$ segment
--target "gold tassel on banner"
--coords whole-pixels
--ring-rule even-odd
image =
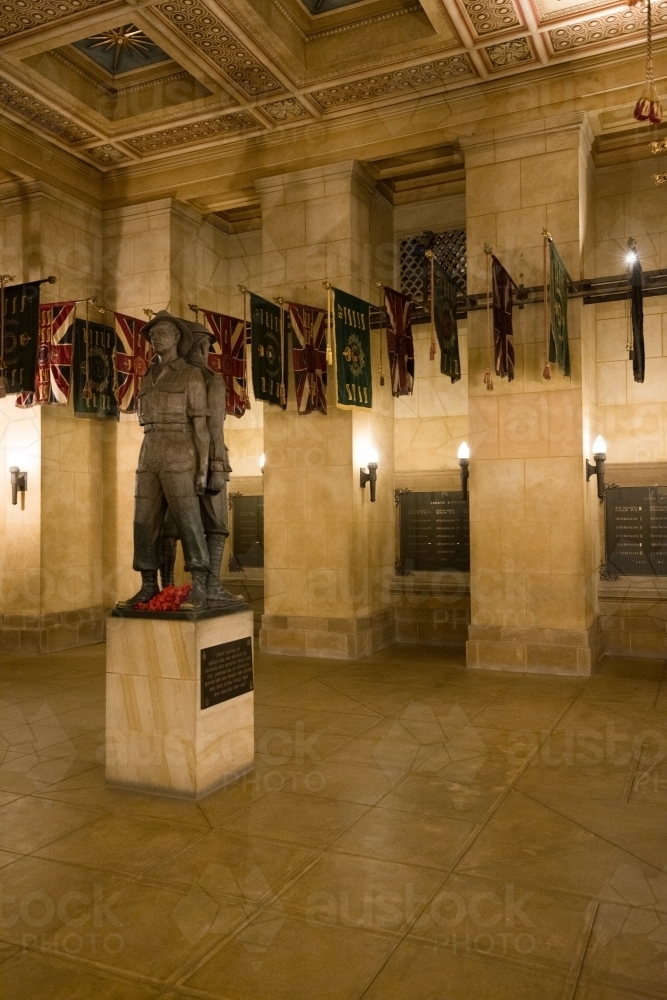
[[[283,308],[284,298],[280,296],[274,298],[274,302],[280,306],[280,331],[281,353],[281,372],[280,395],[280,403],[282,407],[286,407],[285,374],[286,356],[285,333],[285,323],[284,321],[285,313]]]
[[[550,333],[548,298],[548,276],[547,268],[548,264],[547,257],[547,250],[548,244],[551,240],[551,234],[544,228],[542,232],[543,240],[543,308],[546,358],[542,377],[546,380],[552,380],[551,367],[549,359]]]
[[[6,366],[4,361],[5,349],[5,287],[14,280],[14,276],[4,274],[0,276],[0,398],[4,398],[7,394],[7,381],[5,375]]]
[[[491,325],[491,268],[493,249],[489,244],[484,244],[484,252],[487,256],[486,281],[486,303],[487,325],[487,365],[484,379],[487,389],[492,391],[494,387],[492,375],[493,355],[493,351]]]
[[[194,313],[196,318],[196,322],[199,322],[199,316],[200,308],[195,304],[188,304],[188,308]]]
[[[384,386],[385,382],[383,367],[383,340],[386,340],[386,327],[384,321],[380,328],[380,350],[379,355],[380,359],[379,368],[379,378],[380,386]],[[381,319],[384,317],[383,308],[384,303],[383,286],[382,281],[376,281],[375,285],[380,291],[380,304],[379,306]]]
[[[324,280],[323,286],[327,292],[327,331],[326,354],[327,366],[333,366],[333,345],[332,347],[334,326],[333,325],[333,290],[330,282]]]
[[[247,297],[249,293],[247,287],[238,283],[238,290],[243,294],[244,354],[244,359],[246,362],[245,369],[246,373],[244,389],[244,402],[247,409],[251,409],[248,387],[249,374],[251,370],[251,364],[247,359],[248,334],[247,311]]]
[[[663,117],[662,106],[658,96],[654,81],[653,72],[652,39],[652,21],[651,0],[646,0],[647,16],[647,46],[646,79],[644,88],[634,110],[634,118],[640,122],[648,121],[652,124],[660,124]],[[637,6],[639,0],[629,0],[629,7]]]
[[[85,348],[85,382],[82,394],[84,400],[89,401],[93,399],[93,392],[90,383],[90,378],[89,371],[90,367],[89,360],[90,336],[89,323],[89,312],[90,304],[96,302],[95,298],[90,298],[86,300],[86,314],[84,340]]]
[[[434,361],[436,356],[435,310],[434,280],[435,274],[435,254],[430,250],[425,250],[425,256],[430,260],[430,294],[431,316],[431,339],[429,357],[429,361]]]

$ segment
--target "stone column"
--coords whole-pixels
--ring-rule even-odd
[[[469,312],[470,362],[469,414],[470,426],[471,620],[467,650],[468,667],[589,675],[601,654],[597,604],[598,524],[599,508],[594,482],[585,484],[585,458],[597,433],[594,376],[595,341],[592,309],[579,299],[568,302],[572,378],[564,378],[554,365],[551,382],[541,377],[546,356],[542,304],[514,310],[516,377],[512,383],[493,375],[494,389],[488,392],[483,381],[487,356],[485,311]],[[573,280],[592,272],[590,205],[592,135],[584,115],[542,121],[511,133],[491,133],[465,141],[469,292],[480,293],[486,289],[485,243],[489,243],[516,281],[529,286],[542,284],[542,229],[548,228]]]
[[[373,407],[371,411],[337,409],[335,371],[329,369],[328,414],[298,415],[293,384],[289,386],[287,412],[264,403],[265,605],[260,645],[268,652],[357,658],[394,641],[393,610],[389,603],[389,580],[393,572],[394,550],[393,462],[393,402],[388,376],[381,388],[378,377],[381,331],[372,331]],[[390,204],[374,190],[373,181],[358,163],[347,162],[256,181],[262,204],[263,260],[263,294],[270,299],[277,295],[322,306],[327,304],[323,281],[370,301],[379,301],[375,281],[393,282],[393,240]],[[360,489],[359,470],[368,444],[379,451],[377,502],[370,504],[369,488]]]

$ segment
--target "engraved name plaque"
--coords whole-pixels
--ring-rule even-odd
[[[264,529],[263,496],[239,496],[235,498],[233,510],[233,540],[234,556],[238,567],[264,567]]]
[[[606,564],[608,572],[625,576],[667,576],[667,487],[611,487],[606,490],[605,509]]]
[[[426,571],[453,571],[468,572],[470,568],[469,524],[468,504],[464,501],[461,492],[443,492],[405,493],[400,498],[400,565],[403,572]]]
[[[201,709],[203,710],[254,690],[252,648],[252,638],[246,637],[210,647],[201,650]]]

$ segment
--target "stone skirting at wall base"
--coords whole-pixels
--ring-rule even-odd
[[[57,612],[36,616],[25,614],[10,614],[0,615],[0,652],[20,654],[34,654],[52,652],[69,648],[103,642],[105,637],[105,609],[101,607],[92,607],[64,612]]]
[[[479,626],[469,626],[466,653],[468,668],[577,676],[591,676],[604,652],[604,641],[599,618],[588,630],[572,630]]]
[[[447,608],[423,608],[397,607],[395,611],[396,621],[396,641],[400,643],[439,646],[464,649],[468,633],[469,611],[467,607]]]
[[[327,657],[353,660],[361,658],[396,642],[396,628],[393,606],[358,619],[263,615],[260,633],[260,649],[266,653],[297,656]]]
[[[667,659],[667,587],[664,580],[647,578],[640,580],[622,578],[617,582],[600,584],[600,608],[605,650],[607,654]]]

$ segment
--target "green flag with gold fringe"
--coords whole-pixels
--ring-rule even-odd
[[[550,363],[556,363],[564,376],[570,377],[571,373],[568,332],[568,318],[567,314],[569,275],[566,267],[552,240],[549,240],[550,262],[550,324],[549,353],[548,358]]]
[[[370,304],[354,296],[334,288],[334,315],[337,379],[337,405],[342,408],[357,407],[372,408],[372,383],[370,329]]]
[[[36,281],[3,288],[4,304],[4,322],[2,326],[2,334],[0,375],[4,374],[7,382],[6,391],[10,394],[34,391],[39,335],[40,282]]]
[[[119,413],[116,391],[114,357],[115,341],[115,332],[114,328],[77,318],[75,322],[74,341],[73,387],[74,409],[76,415],[99,418],[118,419]]]
[[[287,362],[285,346],[285,315],[281,305],[275,304],[255,294],[250,294],[251,314],[251,353],[253,388],[255,398],[285,408],[287,388]]]

